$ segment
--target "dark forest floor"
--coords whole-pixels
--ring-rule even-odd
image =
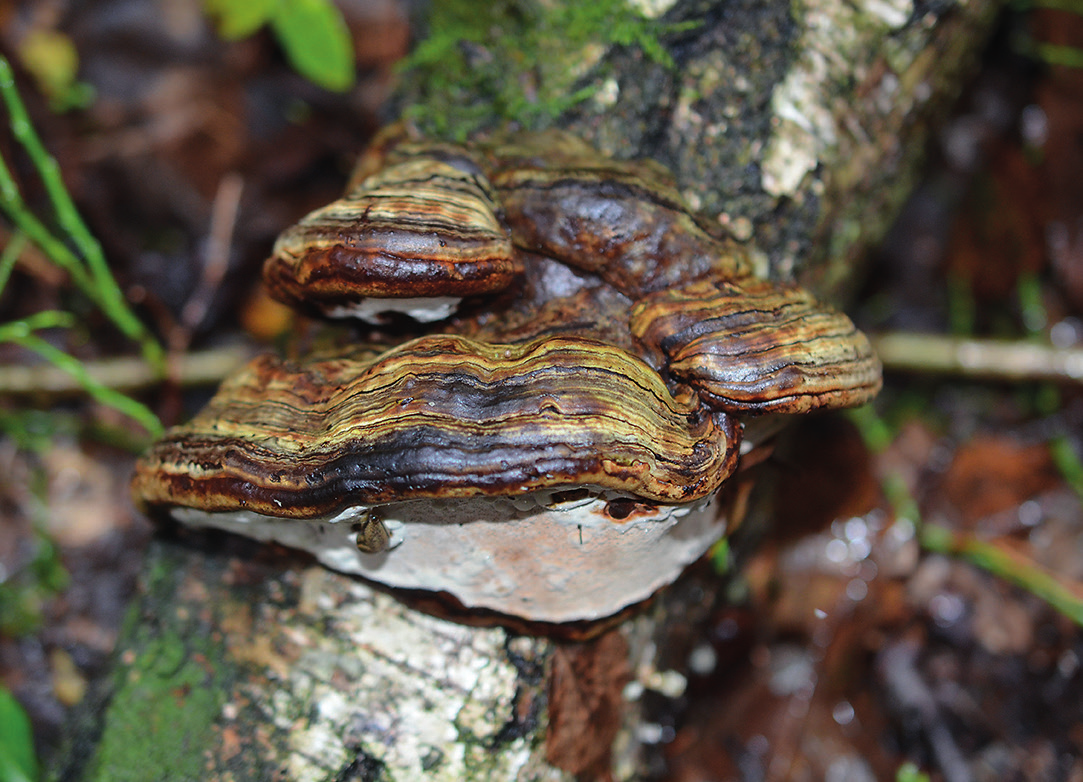
[[[827,415],[797,425],[766,466],[783,476],[774,532],[748,563],[733,602],[702,640],[689,688],[673,702],[673,723],[659,726],[670,779],[889,779],[909,760],[939,779],[1083,780],[1083,629],[1043,600],[963,558],[923,548],[919,525],[930,523],[1043,572],[1083,603],[1083,479],[1071,473],[1083,446],[1083,394],[1077,384],[1015,383],[888,373],[875,417]],[[35,121],[130,299],[173,349],[206,350],[239,342],[272,343],[291,317],[250,286],[278,230],[334,196],[377,121],[410,35],[404,11],[390,0],[350,6],[362,80],[345,96],[323,92],[290,71],[266,34],[227,45],[218,40],[195,4],[172,3],[165,15],[140,0],[100,0],[49,15],[50,3],[0,11],[0,50],[11,56],[40,31],[62,30],[80,54],[79,79],[94,87],[93,101],[67,113],[52,113],[23,69],[17,72]],[[1083,46],[1083,17],[1048,11],[1012,16],[931,152],[928,176],[876,256],[856,317],[867,331],[953,332],[1081,347],[1083,320],[1083,69],[1046,65],[1020,52],[1021,41]],[[114,411],[76,399],[36,403],[0,397],[0,679],[30,714],[41,754],[55,749],[66,714],[108,664],[152,527],[132,508],[126,489],[138,435]],[[73,302],[64,275],[31,251],[21,259],[0,301],[0,323]],[[124,351],[125,342],[89,314],[64,347],[87,360]],[[146,398],[167,423],[182,418],[207,396],[166,389]],[[6,136],[0,146],[33,203],[43,196]],[[26,364],[29,357],[0,344],[0,364]]]

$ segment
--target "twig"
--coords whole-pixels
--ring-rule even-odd
[[[1055,347],[1023,341],[1005,341],[959,338],[937,335],[890,333],[873,338],[872,342],[886,369],[930,373],[946,373],[978,378],[1008,381],[1026,381],[1049,380],[1064,382],[1083,383],[1083,349]]]
[[[937,696],[917,666],[919,647],[914,640],[902,640],[891,644],[878,653],[876,663],[877,671],[890,696],[889,705],[904,725],[913,730],[919,730],[929,744],[938,768],[947,782],[970,782],[973,777],[949,725]]]
[[[39,330],[51,328],[68,328],[76,321],[72,313],[50,310],[37,313],[24,319],[0,325],[0,342],[7,342],[19,345],[40,355],[52,364],[53,369],[62,373],[67,377],[73,388],[88,394],[103,404],[113,407],[141,424],[153,438],[162,435],[163,428],[157,416],[143,404],[103,384],[89,374],[86,366],[80,361],[34,333]],[[139,362],[149,371],[150,367],[143,362]],[[5,372],[4,377],[11,376]]]
[[[223,177],[219,184],[214,201],[204,256],[203,270],[198,285],[182,309],[181,321],[188,336],[199,327],[206,315],[215,292],[219,287],[228,267],[230,249],[244,183],[243,177],[235,171]]]
[[[78,395],[85,390],[70,373],[49,365],[31,366],[4,366],[0,372],[0,396],[37,396],[44,395],[60,397]],[[221,381],[227,374],[252,355],[251,349],[235,345],[226,347],[187,353],[177,359],[174,381],[183,386],[213,385]],[[103,387],[120,391],[132,391],[152,387],[161,380],[155,372],[143,359],[132,357],[81,361],[88,378]]]

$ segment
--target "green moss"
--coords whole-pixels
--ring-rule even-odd
[[[513,120],[530,127],[543,125],[596,92],[602,80],[584,78],[611,45],[636,46],[653,61],[669,68],[674,64],[659,36],[691,27],[697,23],[668,24],[646,18],[624,0],[594,0],[588,3],[566,1],[543,3],[530,0],[501,0],[487,5],[461,0],[435,0],[428,18],[428,35],[403,64],[408,104],[405,114],[428,132],[462,138],[479,128]],[[478,96],[488,96],[488,101],[477,101]]]
[[[47,532],[48,512],[48,479],[40,461],[29,458],[27,485],[36,501],[28,505],[32,510],[28,537],[23,543],[14,567],[0,578],[0,635],[16,638],[33,633],[40,629],[47,604],[68,587],[71,578],[62,561],[60,549]],[[6,443],[27,451],[44,453],[54,444],[50,438],[61,431],[49,413],[34,411],[11,413],[0,411],[0,435]]]
[[[29,544],[33,546],[33,553],[26,565],[0,583],[0,634],[12,637],[20,637],[36,631],[40,628],[46,603],[68,587],[70,578],[60,559],[59,549],[49,536],[39,527],[35,527]]]
[[[149,639],[132,664],[121,672],[121,680],[103,722],[107,726],[86,779],[114,782],[135,782],[200,779],[204,761],[199,748],[211,746],[213,725],[224,703],[216,674],[207,661],[216,659],[207,641],[196,636],[183,641],[178,635],[167,635]]]

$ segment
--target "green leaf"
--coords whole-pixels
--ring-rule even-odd
[[[730,572],[733,565],[729,541],[727,537],[724,537],[719,540],[710,548],[709,553],[710,559],[714,568],[715,572],[721,575]]]
[[[6,688],[0,687],[0,782],[33,782],[38,774],[30,723],[28,717],[20,704]]]
[[[1037,54],[1046,62],[1053,65],[1061,65],[1076,68],[1083,68],[1083,49],[1077,47],[1044,43],[1037,43]]]
[[[309,80],[329,90],[344,91],[353,85],[355,76],[352,42],[348,28],[339,10],[328,0],[282,0],[270,21],[274,31],[293,67]]]
[[[217,27],[219,35],[226,40],[236,40],[249,36],[272,19],[280,0],[205,0],[204,7],[208,14],[217,18]]]
[[[907,762],[898,768],[896,775],[896,782],[929,782],[929,776],[923,772],[914,764],[910,762]]]
[[[24,66],[34,78],[40,90],[47,96],[54,111],[60,112],[88,105],[94,96],[93,86],[78,81],[79,56],[73,42],[67,35],[55,30],[39,28],[29,32],[19,45],[17,53]]]

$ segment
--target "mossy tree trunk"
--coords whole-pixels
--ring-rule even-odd
[[[64,780],[325,780],[650,778],[650,703],[680,694],[689,652],[720,588],[703,566],[644,611],[585,641],[538,636],[489,622],[467,623],[443,620],[355,579],[329,572],[299,556],[222,537],[165,536],[150,548],[140,595],[118,649],[115,680],[74,725],[71,751],[53,773]],[[686,199],[736,238],[756,246],[764,275],[800,279],[828,299],[846,296],[854,265],[881,235],[914,182],[932,123],[956,95],[988,33],[998,4],[992,0],[947,2],[810,0],[679,1],[649,23],[599,24],[570,10],[575,0],[559,0],[510,17],[530,21],[530,30],[486,18],[476,37],[445,0],[431,8],[430,50],[466,59],[472,78],[451,87],[439,81],[460,64],[419,65],[405,74],[400,109],[420,124],[458,135],[508,122],[569,127],[616,157],[652,156],[675,171]]]

